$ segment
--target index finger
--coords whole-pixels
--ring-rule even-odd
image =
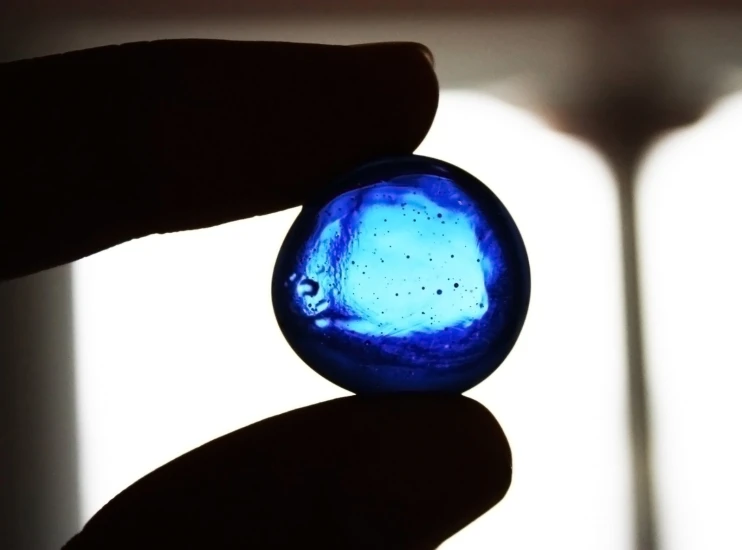
[[[69,262],[129,240],[150,234],[201,228],[299,205],[319,186],[358,163],[379,156],[412,152],[428,132],[438,103],[437,83],[426,48],[412,43],[384,44],[356,47],[282,43],[178,40],[113,46],[0,65],[0,135],[4,135],[0,172],[3,199],[0,203],[0,278],[14,277]]]

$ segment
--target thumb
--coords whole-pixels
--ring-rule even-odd
[[[68,550],[135,548],[290,548],[357,549],[434,548],[500,501],[507,491],[511,478],[511,452],[506,438],[494,417],[479,403],[460,396],[397,396],[368,398],[350,397],[327,402],[273,417],[213,441],[169,463],[131,486],[105,506],[67,546]]]

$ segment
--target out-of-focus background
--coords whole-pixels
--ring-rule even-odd
[[[468,393],[495,413],[510,439],[514,458],[514,482],[504,502],[443,545],[448,549],[690,550],[742,548],[742,431],[742,258],[742,4],[718,0],[653,1],[502,0],[256,1],[143,0],[126,3],[37,0],[0,6],[0,58],[10,60],[114,43],[181,37],[350,43],[390,40],[421,41],[433,50],[442,89],[439,117],[419,152],[454,163],[479,177],[504,201],[521,229],[532,261],[533,293],[530,315],[514,352],[492,377]],[[57,549],[112,496],[154,468],[204,442],[265,417],[345,394],[302,364],[285,343],[273,319],[268,287],[276,253],[297,209],[196,232],[145,238],[45,273],[0,285],[0,549]]]

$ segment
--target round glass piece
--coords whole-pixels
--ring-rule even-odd
[[[481,382],[500,365],[515,344],[526,317],[530,294],[530,271],[525,248],[518,229],[504,206],[484,184],[463,170],[438,160],[417,156],[384,159],[367,164],[339,179],[326,193],[303,208],[290,230],[279,253],[273,276],[272,296],[275,315],[288,343],[311,368],[337,385],[358,394],[402,392],[464,392]]]

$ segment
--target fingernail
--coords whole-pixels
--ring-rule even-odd
[[[435,60],[431,50],[426,46],[422,44],[414,42],[379,42],[375,43],[369,43],[353,45],[352,47],[366,48],[367,49],[373,48],[386,49],[404,47],[417,49],[425,58],[434,69],[435,65]]]
[[[421,52],[426,58],[431,66],[431,67],[435,68],[435,60],[434,56],[432,52],[428,47],[421,44],[417,44]]]

